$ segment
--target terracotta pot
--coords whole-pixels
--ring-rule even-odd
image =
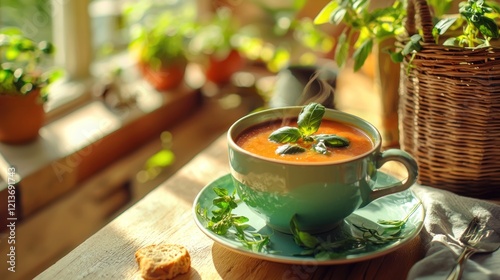
[[[40,90],[36,90],[25,96],[0,95],[0,141],[9,144],[23,144],[33,141],[38,138],[39,129],[43,126],[45,115],[43,104],[39,97],[40,95]]]
[[[145,79],[156,89],[160,91],[164,91],[176,88],[183,82],[185,73],[187,61],[181,61],[161,68],[157,70],[152,68],[146,63],[142,62],[138,63],[139,69]]]
[[[236,72],[242,69],[244,65],[244,60],[238,51],[232,50],[226,58],[220,59],[215,56],[209,56],[209,62],[205,71],[206,79],[216,84],[222,84],[226,83],[230,81],[232,75]]]

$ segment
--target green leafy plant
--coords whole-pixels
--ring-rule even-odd
[[[190,41],[188,50],[189,54],[189,60],[200,65],[203,70],[207,81],[217,84],[224,84],[230,82],[232,75],[243,68],[246,61],[241,54],[240,49],[235,38],[239,33],[240,25],[237,19],[229,8],[225,7],[221,7],[216,9],[209,19],[200,19],[197,23],[196,31]]]
[[[42,41],[38,43],[24,36],[20,30],[16,28],[5,28],[0,31],[0,55],[1,59],[0,70],[0,94],[9,95],[25,95],[37,89],[41,89],[41,95],[42,101],[46,101],[48,96],[48,86],[63,75],[61,71],[44,67],[44,60],[51,56],[54,52],[54,47],[49,41]]]
[[[305,249],[298,255],[305,256],[313,256],[317,259],[329,259],[333,258],[339,254],[344,254],[363,249],[369,246],[375,246],[387,244],[402,239],[401,234],[409,218],[419,207],[420,203],[416,204],[402,220],[379,220],[377,223],[382,226],[382,230],[376,229],[354,224],[352,225],[360,232],[360,236],[347,233],[340,237],[333,240],[322,240],[321,238],[300,230],[297,225],[296,217],[294,216],[289,224],[293,235],[295,243]]]
[[[372,50],[374,44],[390,38],[396,38],[403,34],[407,6],[406,1],[395,0],[391,6],[377,9],[370,9],[370,0],[331,0],[316,17],[314,23],[319,24],[330,23],[336,25],[345,25],[344,29],[338,40],[335,55],[335,59],[340,66],[345,64],[351,52],[354,63],[354,70],[360,70]],[[478,48],[490,46],[490,41],[499,37],[498,26],[496,22],[500,17],[500,5],[493,1],[477,0],[467,0],[459,3],[460,10],[458,15],[447,15],[451,6],[452,0],[427,0],[428,4],[433,12],[434,19],[437,23],[433,30],[433,35],[437,44],[439,37],[451,30],[456,31],[462,29],[462,34],[447,39],[443,44],[452,46]],[[387,50],[395,62],[401,62],[404,56],[420,51],[422,38],[420,34],[413,34],[403,49],[396,50],[396,46]],[[351,43],[355,35],[359,35],[352,46]]]
[[[208,55],[214,55],[218,57],[226,57],[232,49],[237,47],[233,38],[238,32],[238,25],[235,21],[234,16],[229,8],[218,8],[215,12],[212,18],[207,21],[199,22],[195,32],[189,43],[189,51],[195,55],[201,54]]]
[[[157,8],[151,1],[140,1],[127,7],[124,13],[130,25],[131,35],[131,40],[129,47],[137,56],[141,62],[145,62],[154,69],[157,70],[163,67],[177,63],[184,63],[186,59],[186,51],[190,40],[194,33],[196,28],[194,11],[190,9],[171,10],[167,9],[159,13],[152,12]]]
[[[270,236],[247,231],[249,218],[243,216],[239,216],[233,213],[232,211],[237,208],[239,201],[236,197],[236,190],[230,195],[227,189],[214,187],[213,190],[218,196],[213,200],[213,205],[218,208],[211,211],[212,216],[209,218],[208,209],[202,209],[199,203],[196,206],[196,211],[207,223],[206,227],[213,232],[223,236],[230,233],[235,235],[238,241],[242,242],[242,245],[251,250],[257,252],[268,250],[267,246],[270,241]]]
[[[321,154],[329,154],[330,152],[328,148],[343,147],[349,146],[350,142],[347,138],[333,134],[320,134],[314,135],[318,130],[321,124],[325,109],[323,105],[316,103],[312,103],[302,108],[297,121],[298,127],[283,126],[271,133],[268,137],[269,141],[286,144],[277,148],[276,153],[281,155],[302,153],[308,150],[303,146],[310,145],[313,150]]]
[[[322,24],[329,23],[340,26],[344,26],[343,30],[338,39],[335,54],[335,60],[340,67],[344,66],[351,54],[354,61],[354,70],[357,71],[363,66],[368,56],[372,51],[374,44],[390,38],[394,38],[404,32],[403,22],[406,15],[406,2],[398,0],[394,1],[392,5],[388,7],[375,9],[370,9],[370,0],[333,0],[328,3],[318,14],[314,20],[314,24]]]
[[[457,30],[461,28],[463,33],[449,38],[444,41],[443,45],[460,47],[475,48],[490,47],[492,39],[497,39],[500,37],[499,28],[495,20],[500,18],[500,5],[495,3],[482,0],[469,0],[466,2],[460,2],[459,7],[459,14],[454,16],[444,18],[437,22],[433,28],[432,33],[436,43],[438,43],[440,37],[449,30]],[[394,52],[390,55],[394,61],[399,62],[403,61],[404,56],[417,53],[422,48],[421,44],[422,36],[418,34],[413,35],[400,52]]]
[[[459,26],[464,26],[463,32],[464,33],[456,37],[451,37],[444,42],[444,45],[449,45],[463,47],[468,47],[472,48],[477,47],[489,47],[491,39],[495,39],[499,38],[499,29],[495,19],[500,18],[500,9],[498,4],[494,5],[489,5],[485,0],[468,0],[470,1],[460,3],[459,16],[444,19],[438,22],[433,29],[433,33],[436,38],[440,35],[444,34],[455,22]]]

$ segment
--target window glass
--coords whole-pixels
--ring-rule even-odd
[[[92,44],[94,56],[97,59],[103,58],[112,54],[123,50],[126,48],[128,39],[127,31],[124,25],[124,20],[122,10],[127,1],[113,0],[94,0],[89,3],[89,15],[91,19]]]
[[[92,44],[93,48],[94,58],[98,60],[107,58],[111,55],[126,50],[130,41],[131,26],[135,24],[143,24],[145,20],[163,12],[169,10],[180,9],[189,6],[194,7],[196,1],[192,0],[169,0],[165,1],[145,0],[92,0],[89,5],[89,15],[91,19]]]
[[[51,0],[0,0],[0,26],[4,27],[7,26],[14,26],[20,28],[26,36],[36,41],[51,40],[52,36]]]

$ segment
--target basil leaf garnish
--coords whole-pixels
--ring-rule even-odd
[[[302,140],[301,144],[307,147],[311,146],[311,150],[321,154],[326,155],[331,152],[327,148],[343,147],[347,146],[351,143],[347,138],[332,134],[322,134],[314,135],[318,130],[321,124],[325,109],[323,105],[316,103],[312,103],[302,108],[297,121],[298,127],[285,126],[277,129],[268,136],[268,140],[277,143],[288,144],[278,147],[275,152],[280,155],[301,153],[306,151],[306,147],[302,147],[297,144],[292,145],[287,143],[296,143],[300,140]]]
[[[312,147],[315,152],[325,155],[329,153],[324,141],[322,140],[315,143],[314,143]]]
[[[271,141],[278,143],[287,143],[296,142],[301,138],[301,134],[298,128],[286,126],[284,126],[274,131],[269,135],[268,139]]]
[[[306,151],[306,149],[297,145],[286,144],[278,147],[275,152],[280,155],[291,154],[295,154],[302,153]]]
[[[298,117],[298,127],[300,132],[303,136],[307,136],[311,135],[316,132],[319,128],[325,111],[325,107],[320,104],[315,103],[311,103],[303,108],[300,113]]]
[[[347,138],[333,134],[320,134],[313,137],[316,141],[320,142],[324,142],[324,144],[328,147],[343,147],[347,146],[351,143],[350,142]]]

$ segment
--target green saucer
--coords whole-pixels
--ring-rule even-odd
[[[344,224],[328,233],[323,233],[321,237],[326,239],[330,236],[338,235],[335,231],[344,230],[351,231],[354,236],[356,231],[353,224],[375,229],[383,227],[377,224],[378,220],[402,220],[413,210],[418,207],[409,217],[398,239],[381,245],[370,246],[360,249],[341,252],[328,259],[318,259],[308,256],[299,256],[303,249],[295,243],[292,235],[274,231],[265,224],[264,220],[251,211],[244,203],[240,202],[234,213],[248,218],[251,231],[266,235],[271,235],[270,247],[273,249],[268,252],[255,252],[245,247],[231,235],[221,236],[216,234],[205,227],[205,221],[196,211],[196,205],[200,204],[201,208],[210,210],[215,208],[212,202],[217,195],[211,190],[215,187],[227,189],[231,194],[234,190],[231,175],[227,174],[213,181],[203,188],[197,196],[193,204],[193,211],[196,224],[207,236],[226,248],[251,257],[276,262],[293,264],[330,265],[363,261],[387,254],[399,248],[417,236],[423,226],[425,211],[418,198],[409,190],[383,197],[356,211],[344,220]],[[396,179],[380,171],[377,177],[377,183],[390,182],[396,181]]]

